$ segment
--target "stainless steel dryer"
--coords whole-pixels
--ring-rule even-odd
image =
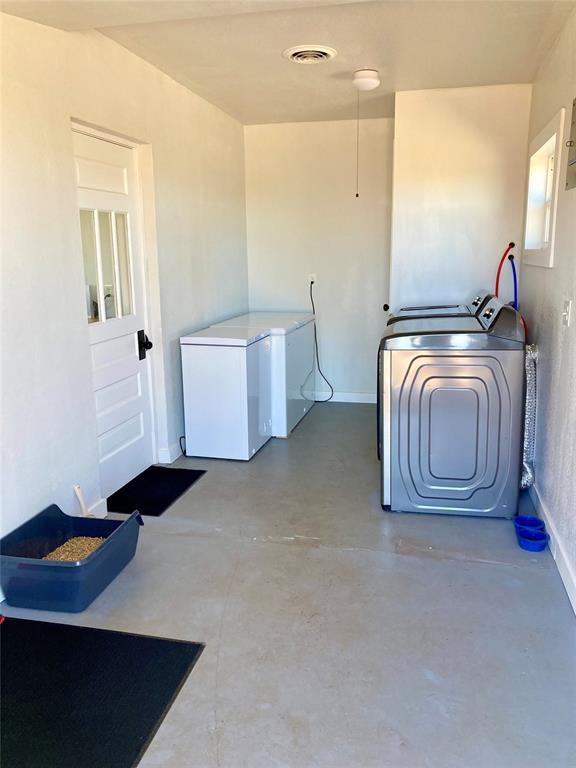
[[[481,290],[471,296],[467,303],[463,304],[433,305],[411,306],[402,308],[393,314],[388,321],[388,326],[399,320],[420,318],[434,316],[461,316],[478,315],[494,295],[486,290]]]
[[[525,338],[519,312],[493,297],[478,316],[429,317],[402,321],[388,326],[379,349],[379,451],[382,463],[382,505],[395,511],[509,517],[516,513],[521,469],[521,446],[523,423]]]

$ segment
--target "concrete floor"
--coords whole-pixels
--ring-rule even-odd
[[[8,610],[12,614],[206,642],[206,649],[140,764],[141,768],[566,768],[576,765],[576,622],[550,553],[531,554],[518,549],[510,521],[383,513],[379,503],[373,405],[317,405],[288,441],[273,440],[249,463],[180,459],[175,466],[207,468],[209,472],[161,518],[147,518],[136,558],[86,613],[77,616]]]

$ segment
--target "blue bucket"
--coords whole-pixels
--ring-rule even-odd
[[[517,528],[517,537],[519,546],[523,549],[528,551],[537,552],[543,551],[548,546],[549,535],[543,530],[523,528]]]
[[[514,518],[514,524],[517,532],[520,529],[527,529],[532,531],[537,530],[545,531],[545,522],[538,517],[533,515],[520,515]]]

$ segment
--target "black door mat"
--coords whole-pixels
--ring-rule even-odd
[[[14,768],[131,768],[138,763],[203,649],[201,644],[91,628],[11,618],[6,618],[0,627],[1,651],[1,732],[2,764]]]
[[[186,469],[174,469],[158,466],[151,466],[120,489],[107,499],[108,511],[129,514],[137,509],[142,515],[159,516],[193,485],[205,472],[204,470]]]

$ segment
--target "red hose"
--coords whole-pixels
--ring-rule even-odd
[[[497,272],[495,287],[495,296],[498,297],[499,293],[499,285],[501,272],[505,261],[507,257],[510,252],[515,246],[514,242],[510,242],[503,254],[500,261]]]
[[[498,297],[499,293],[499,285],[502,268],[505,261],[507,257],[511,250],[515,247],[515,243],[510,242],[503,254],[500,261],[497,272],[495,287],[495,296]],[[528,328],[527,323],[524,317],[520,313],[520,318],[522,322],[524,329],[526,342],[528,339]]]

